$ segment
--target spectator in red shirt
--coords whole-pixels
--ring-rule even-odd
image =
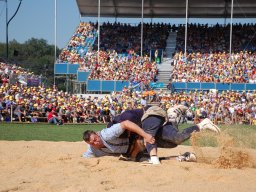
[[[56,124],[57,126],[58,122],[58,118],[56,113],[54,109],[52,109],[51,112],[48,113],[47,117],[48,123],[52,124]]]

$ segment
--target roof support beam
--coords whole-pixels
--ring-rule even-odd
[[[113,14],[115,14],[115,18],[117,18],[117,13],[116,0],[113,0],[114,9],[115,13]]]
[[[225,4],[224,13],[223,18],[224,16],[224,23],[226,26],[226,22],[228,11],[227,12],[228,7],[228,2],[229,4],[230,0],[225,0]]]
[[[149,4],[151,17],[151,22],[152,20],[153,16],[154,18],[153,13],[153,9],[152,0],[149,0]]]

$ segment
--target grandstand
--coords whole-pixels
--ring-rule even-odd
[[[101,27],[96,23],[81,22],[75,31],[68,44],[62,51],[54,65],[55,76],[67,76],[73,84],[74,90],[59,91],[55,86],[48,88],[39,83],[40,79],[24,69],[4,63],[0,63],[1,86],[0,91],[0,119],[7,121],[17,120],[22,121],[47,121],[48,112],[54,109],[65,123],[90,122],[108,122],[112,116],[116,115],[127,109],[140,108],[150,103],[156,104],[166,109],[177,104],[187,105],[190,109],[190,116],[195,122],[205,114],[216,123],[243,123],[252,124],[256,122],[256,24],[233,24],[233,33],[232,44],[230,48],[230,25],[214,25],[200,24],[178,25],[162,23],[143,23],[143,35],[141,35],[141,25],[132,25],[125,23],[101,23]],[[86,12],[91,16],[95,15],[96,1],[77,1],[81,15],[85,15],[87,3],[91,4],[91,12]],[[117,16],[124,17],[121,13],[121,7],[129,8],[133,6],[134,0],[126,4],[122,1],[115,1],[114,9]],[[225,14],[214,12],[213,5],[217,6],[212,0],[206,8],[214,16],[224,17],[231,5],[226,1]],[[14,77],[25,76],[32,79],[27,87],[21,79],[17,82]],[[73,93],[108,93],[108,95],[80,96]],[[158,7],[156,2],[152,0],[151,13],[157,14]],[[191,16],[204,16],[205,12],[196,11],[192,9]],[[110,16],[111,13],[104,12],[107,5],[103,3],[103,11],[102,16]],[[168,1],[161,1],[167,7],[171,6]],[[240,17],[236,8],[233,16]],[[197,7],[193,3],[198,1],[191,1],[190,7]],[[131,16],[137,16],[138,12],[131,12]],[[253,1],[242,1],[254,5]],[[250,16],[250,8],[245,13]],[[179,15],[178,7],[174,7]],[[160,9],[163,15],[167,13]],[[222,3],[217,9],[221,9]],[[245,5],[241,3],[240,8]],[[146,11],[145,16],[149,16]]]
[[[206,90],[214,89],[221,90],[255,90],[255,59],[254,54],[256,49],[255,24],[210,25],[204,24],[175,25],[159,23],[146,23],[135,25],[127,23],[101,23],[101,25],[81,22],[66,48],[64,48],[55,65],[55,75],[73,75],[77,76],[73,81],[76,93],[80,92],[82,85],[87,92],[103,92],[120,91],[130,85],[138,88],[147,86],[158,89],[166,89],[168,84],[172,84],[172,89],[178,91],[186,91],[199,89]],[[171,17],[185,17],[187,22],[187,14],[189,11],[189,17],[217,17],[226,18],[256,17],[253,13],[255,3],[251,0],[235,2],[222,0],[202,2],[197,0],[187,2],[173,1],[145,1],[137,2],[113,1],[101,2],[99,10],[98,1],[84,1],[76,0],[81,16],[113,17],[140,17],[144,18]],[[143,15],[139,8],[143,6]],[[198,53],[205,58],[197,57]],[[218,57],[217,63],[213,57]],[[201,76],[206,70],[207,74]],[[199,75],[200,79],[193,77]],[[233,53],[230,57],[229,52]]]

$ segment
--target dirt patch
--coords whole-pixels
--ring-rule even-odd
[[[193,133],[191,138],[190,139],[192,145],[195,152],[197,156],[198,162],[202,163],[211,164],[215,166],[213,167],[226,169],[231,168],[237,168],[239,169],[248,167],[253,168],[255,168],[255,161],[248,150],[243,145],[239,140],[239,142],[234,138],[228,134],[224,132],[220,134],[217,135],[212,133],[204,132],[206,133],[200,132],[196,132],[198,133]],[[209,143],[214,145],[216,146],[213,146],[218,148],[218,153],[217,155],[213,157],[209,157],[206,152],[202,150],[201,145],[207,138]]]
[[[141,191],[169,191],[190,192],[205,191],[209,192],[224,191],[241,192],[239,191],[256,192],[255,181],[256,169],[249,168],[239,169],[220,169],[211,164],[196,162],[180,162],[173,158],[161,161],[161,165],[154,166],[150,165],[146,166],[136,162],[121,161],[116,157],[107,157],[86,159],[81,156],[87,148],[84,142],[57,142],[35,141],[0,141],[0,179],[1,183],[0,188],[0,192],[9,191],[29,192],[33,191],[42,192],[56,192],[72,192],[81,191],[92,192],[97,191],[124,192]],[[202,160],[212,163],[220,157],[220,151],[221,147],[201,147],[199,142],[198,150],[202,152]],[[173,157],[186,152],[195,152],[191,146],[180,146],[170,149],[159,148],[159,157]],[[232,165],[236,165],[236,167],[247,166],[240,162],[231,162]],[[250,153],[256,157],[256,150],[250,150]],[[217,139],[210,136],[213,140],[213,144],[218,143]],[[242,153],[238,158],[242,160],[241,156],[248,162]],[[224,165],[223,161],[219,164]],[[225,157],[229,154],[224,154]]]

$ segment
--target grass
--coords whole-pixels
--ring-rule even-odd
[[[78,141],[82,141],[82,135],[84,131],[88,129],[98,131],[106,126],[103,124],[66,124],[62,126],[51,125],[47,124],[36,124],[4,123],[0,123],[0,140],[6,140],[13,141],[22,140],[29,141],[33,140],[52,141],[71,141],[69,142]],[[235,140],[237,145],[240,146],[256,149],[256,126],[242,125],[233,125],[229,126],[225,125],[220,126],[223,134],[231,136]],[[200,142],[199,140],[201,146],[217,146],[218,144],[216,135],[212,134],[208,132],[210,134],[203,134],[200,138]],[[182,130],[191,125],[184,124],[179,126],[179,129]],[[191,145],[189,140],[182,143],[185,145]]]
[[[244,125],[222,125],[218,127],[222,128],[221,129],[221,137],[211,132],[202,132],[202,134],[198,137],[198,141],[199,146],[209,146],[214,147],[219,146],[225,144],[227,144],[227,142],[231,142],[230,140],[234,141],[233,142],[233,146],[241,147],[250,148],[256,149],[256,139],[255,141],[256,135],[256,126]],[[179,126],[180,131],[181,130],[189,126],[188,124],[184,124]],[[188,140],[183,143],[185,145],[191,145],[190,140]]]
[[[6,140],[13,141],[22,140],[29,141],[33,140],[52,141],[82,141],[82,135],[84,131],[89,129],[92,130],[98,131],[105,127],[104,123],[99,125],[94,124],[88,125],[90,124],[82,124],[68,125],[66,124],[62,126],[51,125],[47,124],[37,124],[7,123],[1,123],[0,126],[0,140]]]

